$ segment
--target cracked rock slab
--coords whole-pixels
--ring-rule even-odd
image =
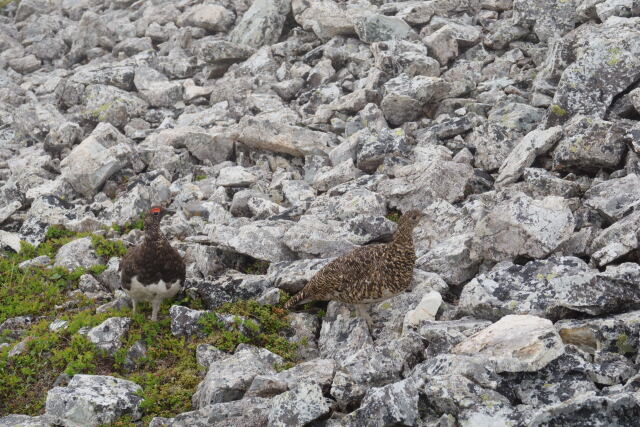
[[[526,315],[508,315],[485,329],[475,334],[453,348],[453,354],[470,355],[478,355],[486,358],[495,364],[496,372],[529,372],[539,370],[564,353],[564,345],[551,321],[534,316]]]

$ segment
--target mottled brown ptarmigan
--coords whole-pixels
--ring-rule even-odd
[[[141,244],[129,250],[120,262],[119,268],[122,288],[132,299],[134,313],[136,309],[136,303],[146,301],[152,304],[152,313],[151,320],[156,321],[161,302],[166,299],[173,298],[180,290],[185,279],[186,271],[185,261],[179,253],[173,248],[160,230],[160,221],[167,211],[158,206],[153,206],[147,214],[144,221],[144,239]]]
[[[413,242],[412,231],[423,215],[417,210],[407,211],[401,218],[392,242],[385,244],[377,244],[360,247],[334,260],[321,269],[306,285],[302,290],[295,295],[284,305],[288,309],[300,304],[313,301],[337,301],[355,304],[359,315],[370,324],[371,320],[365,310],[365,305],[385,300],[406,290],[411,285],[416,257]]]

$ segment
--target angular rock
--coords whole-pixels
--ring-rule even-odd
[[[403,39],[413,32],[411,28],[403,19],[396,17],[391,17],[373,13],[366,13],[354,17],[353,22],[355,32],[362,42],[369,43],[384,41],[394,39]]]
[[[198,386],[192,399],[194,407],[201,408],[211,404],[226,402],[241,399],[256,375],[275,374],[274,364],[283,362],[282,358],[266,350],[247,345],[240,345],[233,356],[215,362],[210,365],[206,377]]]
[[[369,390],[363,399],[359,409],[348,416],[348,421],[356,425],[374,425],[378,426],[401,425],[415,425],[420,418],[418,410],[419,391],[416,380],[410,379],[406,379],[378,388],[374,387]]]
[[[356,150],[356,167],[367,173],[372,173],[384,162],[385,158],[395,156],[408,156],[409,148],[404,133],[400,130],[392,131],[388,129],[384,129],[377,133],[373,133],[367,129],[365,129],[352,136],[352,138],[357,138],[358,142]]]
[[[562,128],[558,126],[544,130],[534,130],[528,133],[513,149],[500,167],[499,171],[499,175],[496,181],[496,185],[507,185],[517,181],[521,176],[525,169],[532,165],[537,156],[545,153],[553,147],[563,135]]]
[[[129,140],[108,124],[101,123],[95,129],[82,143],[74,148],[71,153],[60,162],[61,171],[64,178],[80,193],[88,197],[93,196],[106,180],[125,166],[130,159],[134,152]]]
[[[185,288],[188,293],[193,293],[202,300],[206,308],[213,309],[227,302],[233,302],[239,300],[255,299],[262,295],[271,285],[271,281],[263,276],[238,273],[234,272],[228,272],[212,280],[204,279],[188,279],[185,284]]]
[[[422,342],[417,336],[410,334],[401,338],[373,346],[364,346],[347,357],[339,359],[339,367],[334,378],[331,390],[331,394],[337,401],[342,409],[358,403],[364,396],[369,387],[377,387],[398,381],[401,373],[411,368],[421,360],[423,349]]]
[[[303,382],[293,389],[275,397],[268,417],[268,426],[279,426],[304,425],[315,420],[322,417],[330,412],[330,406],[324,397],[320,386],[314,383],[305,383]]]
[[[584,195],[584,204],[596,210],[612,222],[619,220],[637,205],[640,194],[640,177],[634,174],[630,174],[622,178],[611,179],[591,187]]]
[[[255,49],[249,46],[230,42],[222,39],[210,37],[205,37],[197,41],[196,46],[196,56],[202,61],[208,64],[213,68],[209,72],[216,76],[222,76],[232,64],[244,61],[256,52]]]
[[[306,155],[319,154],[324,155],[328,154],[330,148],[334,143],[334,139],[330,134],[322,132],[309,130],[301,127],[248,117],[244,117],[240,122],[240,130],[236,140],[254,149],[272,151],[299,157],[303,157]]]
[[[374,58],[376,67],[385,72],[391,75],[396,75],[403,73],[411,77],[419,75],[438,77],[440,74],[440,66],[438,62],[427,55],[427,48],[421,44],[403,40],[391,40],[382,42],[372,43],[371,48]]]
[[[453,353],[467,355],[479,355],[486,358],[495,364],[497,372],[529,372],[539,370],[564,353],[564,345],[550,320],[528,315],[509,315],[454,347]]]
[[[70,270],[80,267],[88,268],[102,263],[95,253],[92,241],[90,237],[84,237],[72,241],[62,246],[57,252],[54,265],[64,267]]]
[[[634,278],[640,273],[640,269],[634,263],[627,263],[616,266],[610,266],[603,272],[589,268],[585,262],[576,257],[552,257],[546,260],[532,261],[522,266],[506,263],[498,264],[492,271],[478,276],[468,283],[461,293],[459,307],[461,311],[485,318],[496,319],[511,313],[522,314],[529,313],[555,320],[565,318],[570,312],[580,312],[592,315],[615,313],[633,301],[640,292],[632,286]]]
[[[636,415],[640,413],[640,404],[635,396],[630,393],[620,393],[609,396],[597,396],[593,394],[584,394],[564,402],[542,408],[532,415],[529,425],[534,426],[573,423],[577,424],[590,423],[594,425],[605,425],[616,424],[621,425],[634,424]]]
[[[99,325],[89,330],[87,336],[91,342],[95,344],[97,348],[106,352],[107,354],[112,355],[122,346],[122,340],[127,332],[131,323],[131,319],[124,317],[113,317],[106,320]]]
[[[320,40],[328,40],[333,37],[342,35],[346,36],[355,34],[354,26],[352,21],[344,9],[341,8],[336,2],[324,0],[322,1],[313,1],[302,13],[294,15],[296,20],[304,29],[313,31]]]
[[[472,253],[473,233],[464,233],[466,234],[456,235],[448,239],[433,245],[424,255],[417,259],[416,266],[423,270],[437,273],[442,277],[447,284],[458,285],[463,283],[472,278],[477,273],[478,267],[478,261],[471,256]]]
[[[209,234],[209,238],[211,242],[219,245],[222,249],[244,254],[260,260],[264,260],[273,262],[293,260],[294,257],[290,249],[286,247],[282,240],[283,237],[287,231],[293,224],[289,221],[279,221],[259,220],[237,228],[221,225],[213,225],[210,229]]]
[[[281,35],[287,14],[291,11],[291,0],[255,0],[247,11],[229,34],[230,41],[250,46],[261,47],[265,45],[270,45],[276,42]]]
[[[291,294],[296,293],[301,290],[312,277],[323,267],[330,262],[333,258],[327,259],[310,259],[273,263],[269,266],[268,275],[268,280],[275,286]]]
[[[222,6],[214,4],[200,4],[189,8],[182,14],[178,20],[178,25],[185,26],[199,27],[212,32],[224,32],[230,29],[236,19],[234,13]]]
[[[202,326],[199,322],[200,318],[210,312],[205,310],[194,310],[187,307],[172,305],[169,311],[171,319],[171,331],[174,336],[190,336],[199,334],[202,330]]]
[[[453,32],[446,25],[424,38],[423,41],[429,50],[431,56],[432,56],[443,66],[447,65],[448,62],[457,57],[459,53],[457,40]]]
[[[383,180],[378,186],[379,193],[387,198],[389,205],[404,212],[413,209],[423,209],[432,202],[439,199],[443,199],[451,203],[461,201],[465,195],[469,184],[474,175],[473,169],[470,165],[436,159],[430,162],[421,162],[395,168],[395,178]]]
[[[630,18],[625,20],[609,20],[600,27],[588,27],[577,34],[575,60],[564,69],[553,98],[553,103],[549,109],[547,125],[552,126],[568,121],[573,115],[580,114],[594,117],[603,118],[614,97],[638,80],[640,70],[638,66],[640,49],[640,32],[635,24],[639,18]],[[566,3],[567,7],[573,8],[572,3]]]
[[[564,137],[553,151],[553,166],[555,170],[574,169],[589,171],[595,171],[601,168],[614,169],[620,165],[627,150],[627,146],[624,136],[626,132],[624,128],[614,123],[591,117],[576,115],[564,126]]]
[[[534,200],[523,194],[515,194],[513,198],[499,204],[476,224],[473,249],[479,257],[490,260],[497,261],[509,259],[522,255],[534,258],[543,258],[555,250],[559,245],[570,237],[573,231],[575,223],[574,217],[565,200],[559,197],[550,196],[540,200]]]
[[[46,416],[55,424],[70,426],[96,426],[115,422],[122,416],[129,415],[133,421],[141,418],[142,414],[139,407],[143,399],[139,394],[142,390],[140,386],[130,381],[108,376],[92,375],[75,375],[66,387],[55,387],[48,392],[46,403]]]

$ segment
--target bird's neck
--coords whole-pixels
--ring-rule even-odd
[[[145,230],[145,235],[144,240],[145,244],[149,245],[153,245],[161,242],[165,240],[165,238],[161,231],[156,227],[150,227],[149,229]]]
[[[411,224],[400,224],[395,234],[391,245],[395,250],[402,251],[407,251],[414,252],[413,237],[412,235],[414,226]]]

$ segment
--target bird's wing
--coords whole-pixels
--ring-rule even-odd
[[[129,289],[130,285],[130,281],[132,277],[136,275],[135,268],[135,260],[139,257],[140,246],[132,248],[124,255],[120,261],[118,270],[121,272],[121,286],[126,289]]]
[[[345,285],[350,285],[357,286],[361,283],[366,282],[370,276],[370,272],[375,265],[380,262],[380,256],[384,248],[384,244],[377,244],[360,247],[334,260],[321,269],[309,282],[305,287],[304,290],[307,295],[325,295],[329,296]]]

